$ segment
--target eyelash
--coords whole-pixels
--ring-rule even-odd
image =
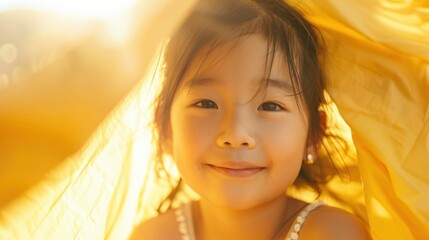
[[[258,106],[257,110],[260,111],[267,111],[274,112],[287,110],[285,108],[274,102],[266,102],[262,103],[262,104]],[[274,107],[276,109],[272,110],[274,109],[268,110],[264,110],[263,107],[269,105],[270,107]]]
[[[260,111],[267,111],[271,112],[282,111],[286,110],[285,108],[274,102],[265,102],[258,106],[257,110]],[[198,101],[194,104],[193,105],[199,108],[208,109],[218,109],[218,108],[217,104],[213,101],[211,100],[206,99]],[[268,110],[266,109],[263,108],[268,106],[268,107],[272,108]],[[274,106],[274,110],[273,108]]]
[[[218,107],[216,103],[210,100],[204,99],[206,100],[201,100],[197,102],[194,104],[193,105],[199,108],[210,109],[218,109]],[[207,104],[211,104],[211,106],[207,106]]]

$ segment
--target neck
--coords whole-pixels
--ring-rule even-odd
[[[288,198],[284,195],[270,202],[265,203],[253,208],[242,210],[236,210],[215,205],[205,200],[201,200],[195,210],[195,226],[197,239],[202,239],[206,240],[213,239],[272,239],[277,232],[292,213],[288,203]]]

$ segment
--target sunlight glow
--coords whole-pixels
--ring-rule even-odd
[[[42,11],[60,15],[85,19],[89,19],[106,20],[118,17],[127,10],[130,6],[136,2],[136,0],[58,0],[54,1],[48,0],[4,0],[0,2],[0,12],[8,10],[19,9],[25,9]]]

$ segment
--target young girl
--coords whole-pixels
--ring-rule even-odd
[[[158,159],[159,169],[163,169],[163,157],[167,154],[173,158],[182,176],[160,207],[161,215],[143,223],[134,232],[132,239],[346,239],[370,239],[366,228],[358,219],[342,210],[327,206],[319,201],[308,203],[286,196],[286,190],[290,187],[310,187],[320,193],[324,180],[322,164],[325,159],[317,157],[326,135],[325,113],[321,109],[325,103],[324,94],[325,81],[324,77],[321,42],[316,30],[299,12],[280,0],[203,0],[198,3],[194,10],[170,40],[165,55],[165,78],[163,87],[157,99],[155,120],[159,146]],[[184,182],[200,195],[199,200],[175,208],[171,207]]]

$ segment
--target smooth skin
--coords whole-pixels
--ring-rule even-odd
[[[292,95],[290,78],[286,63],[279,52],[275,53],[268,88],[264,91],[258,91],[264,73],[267,50],[267,41],[260,35],[254,34],[243,37],[232,43],[227,43],[216,48],[207,55],[202,54],[194,61],[174,99],[171,111],[171,130],[165,144],[175,160],[183,180],[201,196],[201,200],[194,204],[194,220],[197,239],[271,239],[278,231],[282,231],[278,236],[284,235],[289,228],[281,228],[281,223],[287,220],[286,226],[292,224],[295,214],[307,204],[300,201],[288,198],[285,194],[287,188],[293,184],[300,170],[305,151],[313,151],[306,146],[308,123],[304,105],[299,99]],[[364,226],[353,216],[343,211],[329,207],[320,207],[312,213],[303,227],[300,239],[368,239],[369,236]],[[135,236],[145,236],[144,239],[180,239],[174,217],[171,211],[145,223],[136,230]],[[173,229],[169,233],[164,229]]]

